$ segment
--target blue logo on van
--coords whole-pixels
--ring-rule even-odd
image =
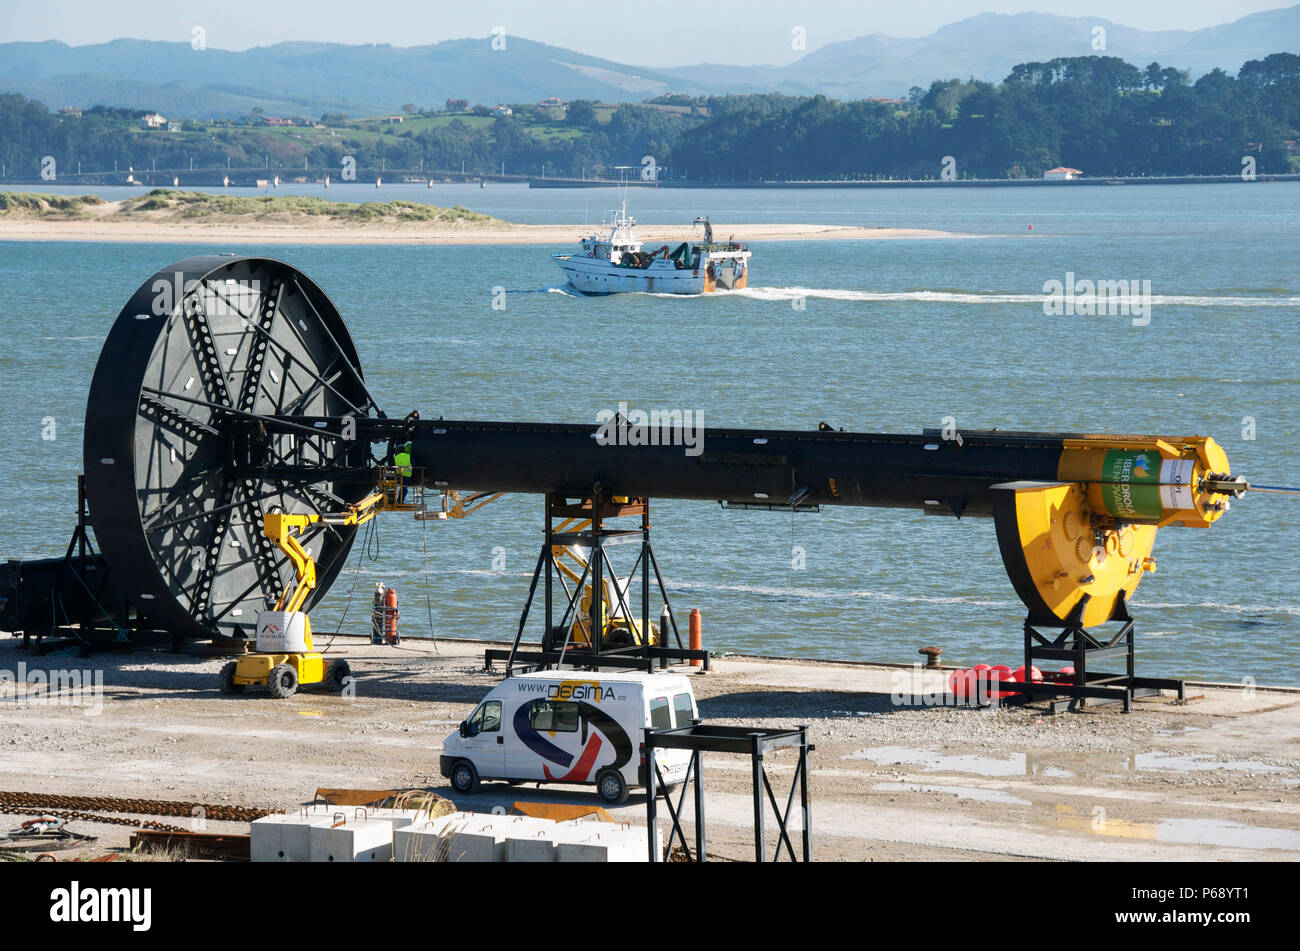
[[[532,707],[541,700],[518,707],[513,718],[513,730],[528,749],[568,772],[561,776],[552,775],[549,765],[544,764],[543,769],[547,779],[553,781],[586,782],[602,748],[602,733],[613,747],[614,759],[611,767],[619,771],[631,760],[632,744],[626,732],[614,718],[598,707],[584,701],[577,701],[579,721],[584,742],[580,757],[567,751],[533,728],[531,724]]]

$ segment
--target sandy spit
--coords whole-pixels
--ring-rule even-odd
[[[147,243],[369,245],[391,244],[472,245],[571,245],[592,228],[575,225],[463,224],[457,226],[421,223],[357,224],[318,220],[283,222],[248,220],[213,222],[96,218],[67,220],[0,217],[0,241],[77,241]],[[718,240],[733,237],[741,242],[964,237],[954,233],[935,230],[857,227],[810,224],[722,224],[713,226]],[[681,241],[693,236],[686,228],[638,226],[643,243]]]

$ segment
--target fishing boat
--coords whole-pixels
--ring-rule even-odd
[[[715,242],[708,217],[697,217],[693,225],[704,228],[702,241],[686,240],[674,246],[667,244],[647,251],[635,232],[636,220],[627,214],[626,199],[611,224],[602,224],[601,230],[582,237],[579,252],[552,255],[572,287],[586,295],[600,295],[624,292],[666,293],[692,295],[747,287],[750,251],[737,241]]]

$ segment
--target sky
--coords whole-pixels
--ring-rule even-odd
[[[534,0],[483,0],[470,4],[440,0],[389,0],[371,7],[353,0],[133,0],[126,4],[94,0],[0,0],[0,42],[56,39],[77,46],[124,37],[189,42],[200,27],[208,47],[237,50],[295,40],[416,46],[465,37],[486,37],[498,26],[509,36],[520,36],[624,63],[656,67],[709,63],[784,65],[825,44],[873,33],[904,37],[924,36],[947,24],[984,12],[1006,13],[1037,12],[1101,19],[1144,30],[1195,29],[1226,23],[1252,13],[1290,5],[1278,0],[1043,0],[928,0],[924,3],[902,3],[891,0],[708,0],[704,3],[658,0],[640,2],[550,3]],[[797,49],[795,28],[803,29],[804,49]]]

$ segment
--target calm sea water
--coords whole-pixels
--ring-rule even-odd
[[[756,244],[749,290],[699,299],[630,295],[587,300],[564,293],[548,247],[239,247],[294,262],[325,288],[348,319],[373,389],[390,414],[584,422],[617,405],[695,410],[711,425],[811,428],[822,420],[854,430],[915,432],[953,415],[961,427],[1213,435],[1225,445],[1235,470],[1265,483],[1300,483],[1300,375],[1295,354],[1300,332],[1300,187],[1290,184],[951,191],[632,191],[632,212],[647,224],[687,224],[698,213],[728,222],[790,221],[942,229],[978,236],[958,239]],[[700,607],[709,647],[763,653],[910,662],[921,645],[939,644],[953,663],[1019,663],[1021,608],[1002,569],[990,520],[933,518],[910,512],[842,509],[799,515],[723,511],[710,504],[663,501],[653,511],[658,551],[679,615]],[[154,270],[184,256],[229,248],[162,244],[0,243],[0,447],[1,556],[26,557],[61,553],[72,526],[86,392],[102,340],[119,307]],[[1157,542],[1158,572],[1144,580],[1136,600],[1141,670],[1157,674],[1300,684],[1300,498],[1256,495],[1243,500],[1212,530],[1164,529]],[[492,638],[512,636],[540,544],[541,499],[509,496],[458,524],[424,524],[394,515],[380,519],[378,562],[355,556],[313,619],[318,631],[334,630],[356,588],[344,628],[356,629],[375,579],[400,588],[408,634]],[[554,191],[507,187],[353,188],[329,189],[340,200],[411,197],[539,224],[597,222],[618,197],[610,190]],[[1149,280],[1155,303],[1150,326],[1135,327],[1128,316],[1044,316],[1043,282],[1079,278]],[[497,285],[507,289],[505,310],[490,307]],[[1243,418],[1254,418],[1255,439],[1243,439]],[[795,547],[806,553],[803,568],[791,566]]]

